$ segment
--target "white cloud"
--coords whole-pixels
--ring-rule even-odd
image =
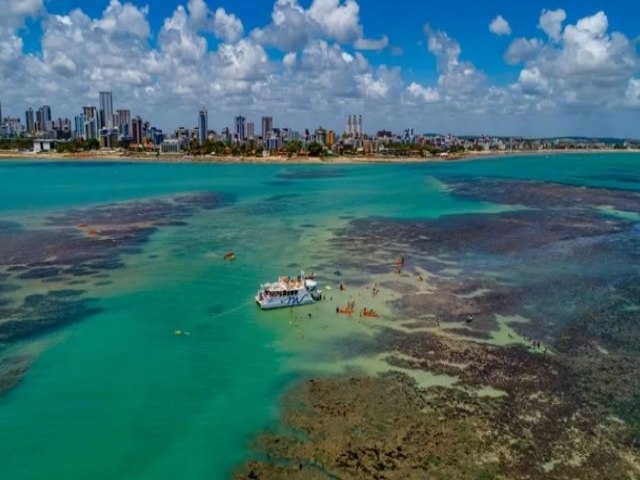
[[[566,15],[564,11],[548,12],[544,11],[539,24],[549,37],[549,41],[519,39],[514,41],[505,55],[505,60],[510,63],[524,63],[518,82],[513,86],[514,91],[556,110],[564,105],[573,109],[589,110],[595,107],[611,107],[620,106],[624,103],[623,94],[626,88],[626,104],[633,103],[634,85],[632,78],[640,66],[640,61],[634,45],[626,36],[618,32],[609,32],[609,23],[606,14],[602,11],[578,20],[575,25],[571,24],[561,27]]]
[[[213,30],[217,37],[229,42],[235,42],[242,38],[244,31],[242,22],[234,14],[229,14],[221,7],[216,10],[213,22]]]
[[[513,65],[531,60],[537,55],[543,46],[543,42],[535,38],[531,39],[519,38],[512,42],[505,53],[504,58],[507,63]]]
[[[354,47],[359,50],[373,50],[377,51],[385,49],[389,44],[389,39],[386,35],[382,35],[384,36],[377,40],[373,39],[368,39],[360,38],[355,41]]]
[[[2,17],[6,19],[16,19],[14,18],[22,19],[36,15],[42,11],[44,5],[42,0],[0,0],[0,11],[2,11]]]
[[[286,51],[292,51],[302,49],[313,40],[323,38],[336,41],[342,44],[349,44],[360,50],[381,50],[387,47],[389,43],[388,37],[384,35],[378,39],[366,39],[363,35],[364,29],[360,22],[360,6],[355,0],[327,0],[314,0],[308,9],[303,8],[297,0],[276,0],[271,17],[271,23],[265,27],[255,29],[252,33],[252,37],[261,44],[273,46]]]
[[[543,76],[538,67],[524,68],[520,73],[518,83],[521,88],[521,91],[526,94],[533,94],[535,95],[551,93],[551,89],[549,85],[549,81]]]
[[[489,30],[493,33],[499,36],[507,36],[511,35],[511,28],[508,22],[502,15],[499,15],[490,22],[489,26]]]
[[[309,17],[319,24],[323,30],[329,37],[333,38],[342,43],[352,43],[362,37],[362,28],[360,24],[359,13],[360,8],[357,2],[353,0],[346,0],[344,4],[339,0],[313,0],[308,12]]]
[[[412,82],[407,89],[410,95],[416,98],[420,99],[426,103],[432,103],[440,101],[440,96],[436,88],[428,87],[424,87],[416,82]]]
[[[560,9],[551,11],[546,9],[542,11],[539,21],[539,28],[545,32],[551,40],[559,41],[563,24],[567,17],[566,12],[562,9]]]
[[[263,28],[256,29],[252,32],[252,36],[258,43],[277,47],[286,51],[296,50],[304,46],[313,38],[319,36],[319,26],[309,18],[308,13],[303,7],[299,5],[297,0],[276,0],[273,9],[271,17],[272,21],[269,25]]]
[[[144,7],[139,9],[129,3],[122,4],[119,0],[111,0],[101,19],[94,23],[94,27],[105,31],[111,34],[131,34],[138,37],[145,38],[150,37],[150,27],[147,21],[148,7]]]
[[[210,12],[208,7],[204,0],[189,0],[188,2],[187,9],[189,13],[190,20],[195,27],[196,28],[202,28],[206,25]]]
[[[454,108],[459,109],[468,107],[468,102],[484,89],[485,75],[476,69],[472,63],[460,60],[461,50],[460,44],[445,32],[433,29],[427,24],[424,28],[424,32],[427,38],[428,49],[436,58],[440,75],[438,79],[438,91],[441,98]]]
[[[294,67],[297,61],[297,53],[295,52],[290,52],[285,55],[283,59],[283,63],[285,67],[290,69]]]
[[[636,107],[640,106],[640,79],[635,78],[631,78],[628,82],[626,93],[626,100],[627,104],[631,106]]]
[[[375,73],[367,73],[357,77],[359,86],[364,98],[376,100],[389,99],[393,101],[396,97],[392,97],[393,93],[401,88],[400,71],[398,68],[390,69],[382,65]]]
[[[158,42],[163,52],[176,63],[195,63],[201,61],[206,54],[208,47],[207,40],[203,37],[199,36],[191,23],[191,18],[183,6],[179,6],[174,12],[172,16],[166,19],[158,37]]]

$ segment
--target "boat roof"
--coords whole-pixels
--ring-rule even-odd
[[[262,288],[266,290],[275,292],[284,291],[299,290],[305,288],[305,280],[298,281],[295,279],[287,280],[287,277],[281,277],[277,282],[264,284]]]

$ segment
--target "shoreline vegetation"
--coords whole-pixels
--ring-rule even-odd
[[[400,163],[425,163],[485,159],[490,158],[535,155],[582,154],[636,153],[640,153],[640,149],[552,149],[530,150],[490,150],[481,152],[473,151],[469,152],[447,153],[422,157],[416,156],[385,156],[377,155],[373,156],[357,155],[324,156],[320,157],[299,155],[295,156],[279,155],[259,156],[207,155],[196,155],[152,152],[146,153],[133,153],[114,150],[102,150],[77,153],[62,153],[54,152],[38,153],[10,150],[0,150],[0,160],[28,160],[79,161],[105,161],[175,163],[231,164],[331,164]]]

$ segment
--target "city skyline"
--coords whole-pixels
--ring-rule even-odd
[[[198,123],[194,113],[206,105],[210,129],[221,129],[239,114],[258,127],[260,118],[273,115],[295,129],[323,127],[341,132],[347,115],[357,111],[366,115],[369,132],[386,128],[476,134],[539,136],[614,136],[632,138],[640,137],[640,64],[633,18],[639,7],[607,4],[603,1],[565,1],[559,4],[536,0],[523,5],[505,5],[494,0],[480,4],[455,0],[435,10],[419,2],[406,1],[381,13],[380,4],[369,0],[312,0],[252,0],[238,4],[199,0],[172,1],[146,6],[145,2],[97,1],[87,6],[75,0],[46,4],[41,0],[7,0],[0,36],[8,50],[0,56],[3,113],[23,116],[27,109],[50,104],[61,117],[74,118],[82,105],[96,104],[100,92],[113,92],[118,108],[126,108],[169,132],[182,125],[191,128]]]

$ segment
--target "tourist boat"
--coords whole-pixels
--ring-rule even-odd
[[[280,277],[277,282],[262,285],[255,298],[260,308],[264,310],[280,308],[285,308],[312,304],[321,299],[321,293],[317,289],[317,284],[315,280],[305,277],[303,274],[295,278],[285,277]]]

